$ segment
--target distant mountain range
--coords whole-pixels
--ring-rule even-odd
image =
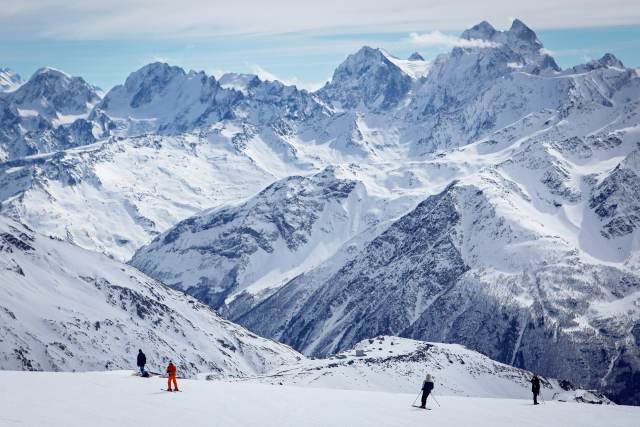
[[[288,344],[307,355],[326,356],[348,349],[365,339],[384,334],[461,344],[499,361],[604,391],[616,402],[640,404],[640,200],[640,74],[610,54],[563,71],[530,28],[517,19],[507,31],[498,31],[485,21],[463,32],[461,37],[474,42],[428,61],[416,53],[403,60],[384,50],[364,46],[338,66],[330,82],[314,93],[247,74],[210,75],[160,63],[145,66],[105,94],[80,78],[46,67],[24,82],[2,69],[0,100],[0,213],[39,232],[128,263],[146,274],[196,298],[258,334]]]

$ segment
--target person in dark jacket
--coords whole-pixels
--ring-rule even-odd
[[[537,375],[535,374],[534,374],[531,380],[533,397],[534,405],[538,405],[538,403],[537,398],[540,392],[540,381]]]
[[[145,374],[146,357],[144,353],[143,353],[141,349],[139,349],[139,352],[137,356],[137,366],[139,367],[141,376],[144,376]]]
[[[421,404],[420,408],[426,408],[426,402],[429,395],[433,389],[434,388],[434,384],[432,376],[429,374],[427,374],[423,383],[422,390]]]

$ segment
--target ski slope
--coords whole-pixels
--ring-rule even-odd
[[[183,393],[169,393],[160,390],[167,385],[162,378],[141,379],[124,370],[105,373],[45,373],[4,371],[0,373],[2,410],[0,414],[0,425],[6,426],[93,427],[110,426],[129,427],[171,425],[196,426],[279,426],[395,426],[435,425],[441,427],[475,426],[510,427],[596,426],[625,427],[636,425],[640,412],[638,407],[551,402],[535,407],[527,400],[437,396],[440,408],[431,399],[428,404],[434,410],[426,411],[410,407],[415,394],[311,388],[217,381],[178,380]]]

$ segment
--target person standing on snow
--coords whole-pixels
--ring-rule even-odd
[[[139,349],[139,352],[137,356],[137,365],[139,368],[141,377],[145,375],[146,355],[143,353],[141,349]]]
[[[168,375],[168,386],[167,391],[171,392],[172,391],[172,382],[174,387],[175,391],[179,391],[177,383],[176,374],[176,366],[170,361],[168,366],[166,369],[166,371]]]
[[[538,405],[538,403],[537,398],[540,392],[540,381],[537,375],[535,374],[534,374],[531,380],[533,397],[534,405]]]
[[[426,408],[426,402],[428,397],[430,393],[433,389],[434,388],[434,384],[432,376],[429,374],[427,374],[423,383],[422,390],[421,404],[420,408]]]

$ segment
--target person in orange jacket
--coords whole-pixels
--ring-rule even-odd
[[[170,361],[168,366],[166,369],[166,371],[168,375],[168,389],[166,389],[170,392],[173,391],[172,388],[172,382],[174,387],[175,391],[179,391],[177,383],[176,374],[176,366]]]

